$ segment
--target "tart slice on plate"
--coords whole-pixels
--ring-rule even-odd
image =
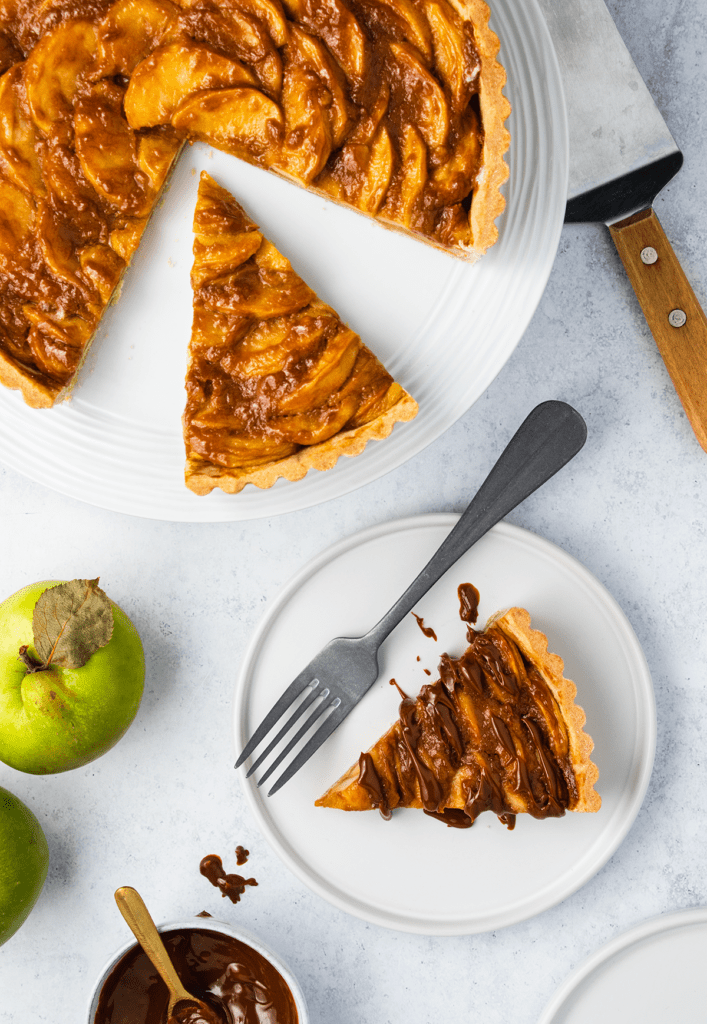
[[[584,731],[585,714],[575,703],[576,685],[564,677],[562,658],[548,652],[546,635],[531,628],[529,613],[520,607],[493,615],[482,632],[469,627],[467,650],[457,659],[442,655],[439,680],[424,686],[416,699],[403,697],[398,720],[317,802],[317,806],[351,810],[378,809],[386,819],[396,807],[420,808],[450,826],[467,829],[485,809],[492,811],[511,829],[518,813],[527,813],[536,818],[561,817],[566,811],[597,812],[602,802],[594,788],[599,772],[590,758],[594,743]]]
[[[238,493],[248,482],[267,489],[280,477],[298,481],[311,469],[330,469],[341,455],[353,456],[361,453],[369,440],[388,437],[396,422],[413,419],[418,406],[334,310],[316,296],[230,194],[203,171],[194,218],[194,263],[191,277],[194,294],[194,314],[186,380],[187,400],[183,421],[187,458],[185,479],[189,489],[202,496],[217,487],[228,493]]]

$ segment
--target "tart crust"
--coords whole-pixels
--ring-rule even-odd
[[[567,802],[567,809],[578,812],[597,812],[601,805],[601,798],[594,788],[599,776],[598,768],[591,760],[593,741],[583,728],[586,720],[585,711],[575,703],[576,685],[564,677],[564,665],[561,658],[547,650],[547,636],[531,627],[530,614],[524,609],[515,607],[506,611],[497,613],[487,622],[484,632],[494,629],[499,631],[515,645],[523,660],[537,671],[551,692],[560,710],[561,718],[569,737],[569,758],[577,789]],[[400,791],[401,764],[396,750],[403,749],[401,738],[401,718],[389,730],[316,801],[316,806],[347,810],[391,809],[397,807],[423,808],[419,783],[416,779],[407,796]],[[468,787],[472,777],[470,769],[463,762],[450,779],[445,779],[446,799],[436,809],[437,817],[446,810],[458,814],[463,813],[468,797]],[[504,788],[505,814],[498,814],[503,818],[527,811],[526,801],[519,799],[506,778]],[[383,793],[383,800],[376,800],[370,786],[361,785],[363,758],[369,757],[377,777],[377,785]],[[424,705],[418,697],[416,704],[418,721],[424,713]],[[426,765],[434,771],[434,759],[423,754]],[[465,753],[473,755],[473,749],[467,748]]]

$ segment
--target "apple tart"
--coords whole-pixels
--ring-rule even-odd
[[[565,678],[562,658],[548,652],[546,635],[531,628],[529,612],[518,607],[493,615],[482,632],[468,627],[468,649],[457,659],[442,655],[438,680],[423,687],[417,698],[403,697],[397,722],[317,801],[317,806],[350,810],[378,809],[387,820],[395,807],[419,808],[451,827],[469,828],[483,811],[490,810],[512,830],[519,812],[539,819],[563,816],[566,810],[595,813],[602,803],[594,787],[600,773],[590,758],[594,743],[584,731],[585,713],[575,703],[576,685]],[[462,600],[463,609],[475,608],[479,594],[467,583],[460,588],[460,598],[475,594],[475,600]],[[464,617],[475,623],[475,614]]]
[[[414,418],[418,406],[332,308],[321,301],[253,222],[232,195],[202,171],[194,220],[194,263],[191,276],[194,293],[194,315],[186,380],[187,400],[183,421],[187,457],[185,482],[196,494],[206,494],[216,486],[229,493],[239,492],[248,482],[267,489],[279,478],[301,479],[310,468],[329,469],[341,455],[354,456],[361,452],[369,440],[387,437],[397,422]]]
[[[488,26],[488,7],[480,0],[74,0],[0,0],[0,384],[20,389],[28,405],[46,407],[67,396],[103,313],[135,249],[183,141],[200,139],[464,259],[476,259],[496,239],[495,219],[503,208],[508,104],[501,92],[506,77],[496,58],[499,42]]]

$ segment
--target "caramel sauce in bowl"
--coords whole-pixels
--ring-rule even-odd
[[[309,1024],[310,1019],[302,990],[291,971],[273,950],[250,933],[213,918],[197,916],[191,919],[168,922],[158,925],[158,930],[164,937],[168,951],[172,954],[168,936],[198,933],[205,934],[207,941],[213,936],[214,944],[221,946],[233,943],[233,961],[243,965],[247,985],[252,982],[263,991],[275,981],[284,983],[280,988],[280,998],[275,1000],[272,1010],[267,1010],[264,1020],[273,1024]],[[102,1024],[106,1021],[118,1021],[118,1017],[106,1015],[105,990],[119,982],[122,970],[127,970],[134,961],[131,955],[139,949],[138,944],[133,940],[127,942],[111,956],[98,977],[90,996],[85,1024]],[[146,1013],[137,1012],[129,1024],[167,1024],[166,1010],[162,1013]],[[136,992],[140,1005],[160,1005],[160,989],[164,988],[164,1004],[167,1005],[167,990],[160,980],[149,989],[158,993],[156,1001],[147,996],[148,984],[143,992]],[[173,961],[186,987],[190,990],[190,979],[179,970],[179,956]],[[292,997],[290,1008],[283,1006],[282,991]],[[242,946],[242,959],[238,955],[238,943]],[[262,967],[262,976],[258,977],[258,964]],[[255,1020],[259,1020],[258,1011],[254,1006]],[[141,969],[140,974],[146,976],[146,972]]]

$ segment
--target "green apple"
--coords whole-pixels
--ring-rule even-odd
[[[9,939],[22,925],[32,909],[42,889],[47,873],[49,856],[46,839],[39,823],[33,813],[18,798],[0,786],[0,946]]]
[[[15,769],[34,774],[55,773],[79,767],[102,755],[120,739],[135,717],[142,697],[145,669],[143,648],[137,632],[125,613],[96,587],[97,581],[73,581],[94,587],[104,604],[104,615],[112,619],[112,634],[108,642],[93,651],[81,667],[65,667],[56,653],[56,638],[36,634],[38,599],[48,590],[44,602],[57,600],[59,582],[46,581],[25,587],[0,604],[0,759]],[[92,649],[90,634],[93,622],[86,624],[74,616],[74,645],[88,637],[88,649]],[[37,647],[52,654],[38,656]]]

